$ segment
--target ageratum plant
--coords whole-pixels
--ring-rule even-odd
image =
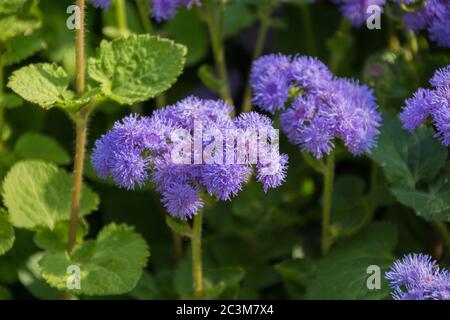
[[[0,9],[0,299],[85,300],[240,299],[251,300],[289,299],[295,300],[449,300],[450,231],[449,119],[450,83],[449,34],[449,0],[335,0],[331,1],[255,0],[1,0]],[[190,308],[187,302],[176,314],[187,314],[207,308]],[[260,314],[280,314],[281,309],[267,305]],[[157,302],[152,312],[166,313]]]

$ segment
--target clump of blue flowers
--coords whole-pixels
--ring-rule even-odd
[[[334,3],[338,4],[343,15],[350,21],[352,25],[356,27],[360,27],[365,24],[367,20],[371,14],[370,9],[368,13],[369,7],[375,5],[379,8],[381,13],[385,4],[386,0],[333,0]]]
[[[433,120],[433,123],[438,132],[436,136],[440,139],[443,145],[450,146],[450,66],[446,66],[448,67],[437,70],[430,82],[433,87],[432,89],[427,89],[421,88],[416,92],[412,98],[407,100],[400,116],[404,126],[408,131],[412,132],[420,125],[431,116]]]
[[[233,108],[220,100],[205,100],[194,97],[189,97],[173,105],[156,111],[151,117],[129,116],[115,123],[114,128],[97,140],[91,158],[92,164],[98,175],[105,179],[111,176],[119,187],[133,189],[137,186],[141,187],[149,179],[155,184],[156,190],[162,194],[162,202],[172,216],[184,219],[191,218],[203,205],[202,194],[207,193],[222,201],[229,200],[240,192],[252,174],[255,166],[257,181],[261,182],[265,191],[279,186],[285,181],[287,166],[287,156],[278,152],[274,143],[251,143],[251,139],[239,140],[244,142],[238,148],[238,139],[249,138],[251,134],[259,133],[259,139],[272,140],[276,133],[271,120],[267,117],[254,112],[242,114],[234,119],[229,115]],[[234,139],[222,139],[230,133],[237,133]],[[258,151],[258,156],[256,161],[250,157],[252,151]],[[183,153],[188,156],[181,163],[177,157]],[[207,158],[202,150],[208,150],[211,157]],[[196,134],[200,130],[209,134],[201,136]],[[200,143],[201,151],[196,148],[196,143]]]
[[[389,271],[385,274],[386,279],[390,281],[393,299],[398,300],[450,300],[450,271],[448,270],[439,268],[436,261],[427,255],[421,254],[409,254],[402,259],[396,261]]]
[[[175,15],[180,6],[185,6],[190,9],[194,5],[201,5],[201,0],[148,0],[151,4],[151,12],[153,17],[159,22],[172,19]],[[108,8],[111,4],[111,0],[92,0],[94,7],[100,8],[104,10]]]
[[[278,54],[271,54],[263,57],[255,61],[252,68],[251,82],[254,93],[253,103],[261,109],[271,113],[281,110],[281,121],[282,129],[288,137],[291,143],[298,144],[302,149],[311,153],[318,159],[331,152],[334,147],[334,138],[341,138],[350,152],[355,156],[367,153],[375,146],[381,123],[381,116],[377,110],[378,106],[372,91],[368,87],[353,80],[334,77],[328,68],[316,58],[303,56],[286,56]]]
[[[404,22],[406,27],[416,32],[427,29],[432,40],[437,42],[441,47],[450,47],[450,0],[427,0],[421,8],[413,12],[406,12],[404,16]],[[412,1],[399,0],[398,2],[403,2],[409,5]]]

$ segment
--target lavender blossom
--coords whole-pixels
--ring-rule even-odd
[[[254,62],[252,76],[252,83],[254,91],[254,103],[263,110],[273,112],[277,110],[283,110],[280,118],[282,128],[291,143],[297,144],[304,150],[311,153],[319,159],[333,151],[335,138],[340,138],[351,153],[356,156],[369,152],[376,144],[376,139],[379,134],[381,119],[373,93],[368,87],[351,80],[335,78],[325,65],[314,57],[270,55],[259,59]],[[273,96],[270,91],[263,87],[265,83],[274,83],[285,92],[282,107],[273,103]],[[288,107],[289,101],[293,101]],[[279,95],[281,90],[277,90]],[[267,70],[276,70],[271,72]]]
[[[404,127],[409,131],[412,132],[428,118],[431,117],[437,131],[437,136],[441,141],[444,146],[450,146],[450,67],[448,67],[437,70],[430,82],[434,88],[430,89],[424,89],[420,88],[414,95],[413,98],[406,100],[405,105],[400,116]]]
[[[367,11],[368,8],[373,5],[377,5],[382,11],[386,0],[334,0],[335,3],[340,5],[340,9],[343,15],[351,22],[353,26],[358,27],[362,26],[366,22],[370,15]]]
[[[152,0],[153,3],[152,8],[152,14],[155,19],[159,22],[172,19],[175,15],[177,11],[180,6],[185,6],[190,9],[194,5],[201,5],[200,0]]]
[[[390,281],[390,285],[392,290],[392,295],[394,300],[448,300],[450,297],[449,293],[450,287],[450,279],[448,270],[438,268],[437,262],[427,255],[421,254],[409,254],[394,263],[390,270],[386,273],[385,278]]]
[[[431,40],[435,41],[439,46],[446,47],[450,47],[450,0],[429,0],[420,8],[414,12],[406,12],[403,19],[406,27],[416,32],[427,29]]]
[[[227,136],[228,131],[239,130],[237,136],[244,130],[244,137],[250,137],[246,130],[271,132],[267,139],[275,132],[271,119],[253,112],[234,118],[229,117],[233,108],[223,101],[205,100],[189,97],[173,105],[156,111],[152,117],[129,116],[115,123],[112,130],[97,140],[91,157],[92,165],[101,178],[105,179],[111,176],[119,187],[129,189],[143,186],[149,178],[162,195],[162,202],[170,215],[184,219],[192,218],[203,205],[201,195],[207,193],[222,201],[229,200],[237,195],[244,187],[253,173],[252,164],[258,169],[257,180],[261,182],[265,191],[279,186],[285,181],[287,166],[287,156],[276,152],[265,154],[253,164],[248,156],[244,162],[237,161],[240,147],[250,150],[258,150],[259,143],[245,140],[246,144],[241,146],[234,140],[220,139]],[[220,149],[222,158],[218,157],[214,163],[201,162],[205,149],[212,141],[216,142],[215,148]],[[219,136],[211,139],[200,136],[200,152],[197,152],[196,133],[209,129],[215,129]],[[179,163],[174,160],[174,155],[178,155],[180,145],[187,156],[187,163]],[[187,134],[187,137],[179,137],[177,133],[180,129],[180,134]],[[194,162],[200,156],[201,163]],[[232,162],[228,163],[229,158]]]
[[[104,10],[108,9],[111,3],[111,0],[92,0],[93,6],[97,8],[102,8],[100,9]]]

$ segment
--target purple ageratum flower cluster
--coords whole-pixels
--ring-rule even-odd
[[[287,166],[287,156],[274,151],[273,144],[251,144],[251,140],[245,139],[239,150],[237,137],[255,132],[268,132],[261,139],[271,139],[276,132],[270,119],[255,112],[246,113],[234,118],[229,117],[233,108],[222,101],[204,100],[193,97],[189,97],[171,106],[155,111],[152,117],[129,116],[115,123],[114,128],[97,140],[91,158],[92,164],[98,175],[102,178],[112,177],[119,187],[133,189],[137,186],[141,187],[149,177],[155,185],[156,190],[162,194],[162,202],[171,216],[184,219],[191,218],[203,205],[200,194],[204,191],[222,201],[229,200],[240,192],[252,173],[255,164],[257,181],[261,182],[265,191],[278,187],[285,181]],[[200,128],[205,132],[214,132],[214,135],[202,135],[200,142],[202,151],[200,163],[194,160],[199,157],[195,143],[196,137],[195,132]],[[243,146],[245,155],[251,154],[250,149],[257,149],[259,157],[254,163],[246,156],[242,162],[237,160]],[[186,147],[182,151],[188,154],[188,163],[174,160],[180,151],[179,145]],[[225,139],[230,132],[237,132],[236,139]],[[206,148],[210,148],[212,159],[205,159]],[[188,133],[189,140],[180,133]]]
[[[200,0],[152,0],[153,3],[152,8],[152,14],[155,19],[159,22],[161,21],[168,20],[174,17],[177,11],[180,6],[185,6],[190,9],[193,5],[201,5]]]
[[[420,9],[414,12],[406,12],[404,16],[404,22],[407,28],[417,32],[421,30],[427,29],[431,39],[443,47],[450,47],[450,0],[428,0]]]
[[[102,8],[100,9],[105,10],[110,7],[111,1],[112,0],[92,0],[92,2],[93,6],[97,8]]]
[[[409,254],[402,259],[396,261],[389,271],[385,274],[386,279],[390,281],[390,285],[392,289],[392,296],[394,300],[450,300],[450,274],[449,270],[439,268],[436,261],[427,255],[421,254]]]
[[[184,6],[191,9],[193,5],[201,5],[201,0],[148,0],[151,4],[151,12],[153,17],[159,22],[172,19],[175,15],[179,7]],[[97,8],[104,10],[108,9],[111,4],[111,0],[92,0],[93,6]]]
[[[354,27],[359,27],[365,24],[367,20],[373,13],[368,9],[372,6],[376,5],[380,9],[380,13],[382,12],[386,1],[384,0],[333,0],[334,3],[338,4],[343,15],[351,22]]]
[[[407,100],[400,116],[404,127],[409,131],[412,132],[427,119],[431,117],[438,132],[437,136],[446,147],[450,146],[450,66],[446,66],[448,67],[437,70],[430,82],[433,87],[432,89],[425,89],[421,88],[415,93],[413,97]]]
[[[262,57],[254,62],[251,77],[251,82],[254,93],[253,103],[260,108],[271,113],[281,110],[281,125],[290,142],[298,145],[319,159],[333,150],[335,137],[342,139],[350,152],[355,156],[370,152],[375,145],[381,123],[381,117],[377,110],[377,105],[373,93],[367,86],[361,85],[356,81],[334,77],[327,67],[321,62],[315,58],[302,56],[286,56],[278,54],[273,54]]]

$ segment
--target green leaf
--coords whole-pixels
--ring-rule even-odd
[[[224,37],[228,38],[233,36],[240,32],[240,31],[249,27],[256,22],[257,18],[256,14],[254,14],[246,4],[241,1],[230,3],[227,7],[225,12],[224,23]]]
[[[61,221],[57,222],[53,230],[46,228],[40,228],[34,235],[33,240],[38,247],[47,251],[63,251],[67,248],[69,235],[69,221]],[[84,237],[88,231],[88,226],[86,222],[81,219],[78,223],[76,243],[81,243]]]
[[[24,99],[33,103],[37,104],[46,109],[49,109],[58,104],[62,105],[64,102],[68,91],[69,79],[64,69],[54,64],[40,63],[24,67],[14,72],[9,80],[8,87],[11,89]]]
[[[377,223],[368,227],[358,236],[337,247],[327,256],[319,262],[316,276],[310,282],[307,293],[309,299],[351,300],[362,299],[386,299],[389,295],[389,287],[383,275],[393,263],[394,259],[392,252],[397,242],[397,232],[395,228],[389,224]],[[367,268],[373,265],[380,267],[381,289],[376,289],[370,290],[367,286],[367,281],[370,275],[367,272]]]
[[[37,52],[46,48],[46,45],[44,41],[40,36],[35,33],[29,35],[20,35],[12,38],[6,42],[5,47],[5,51],[3,54],[2,61],[5,66],[10,66],[18,63],[24,60],[33,55]]]
[[[185,45],[188,49],[186,60],[186,65],[193,65],[198,63],[205,57],[208,52],[208,34],[203,24],[195,10],[189,10],[186,8],[180,8],[180,9],[175,17],[164,24],[163,29],[168,35],[169,38],[172,39],[178,43]]]
[[[170,228],[172,230],[176,233],[182,236],[189,237],[193,236],[192,235],[192,230],[190,226],[187,222],[170,216],[171,215],[166,215],[166,222],[167,224]]]
[[[57,164],[66,165],[70,163],[71,159],[67,152],[52,138],[44,135],[33,133],[27,133],[20,137],[15,146],[14,152],[18,158],[23,159],[29,159],[46,160]]]
[[[282,262],[275,265],[275,269],[283,278],[287,282],[294,283],[305,287],[313,274],[315,270],[315,264],[310,260],[305,258],[303,259],[296,259],[286,260]]]
[[[424,126],[418,128],[415,133],[410,134],[402,128],[399,120],[386,115],[383,120],[384,124],[382,128],[377,148],[373,150],[371,157],[383,167],[386,177],[390,183],[392,192],[403,205],[413,207],[418,215],[428,219],[441,219],[450,220],[450,183],[447,175],[442,175],[436,180],[437,175],[444,167],[449,152],[435,139],[433,130]]]
[[[12,248],[15,238],[14,228],[8,220],[6,212],[4,210],[0,210],[0,255],[2,255]]]
[[[26,262],[18,271],[18,277],[20,282],[35,298],[47,300],[57,300],[61,299],[61,292],[49,286],[42,278],[40,274],[40,269],[38,263],[42,258],[45,252],[39,252],[30,256]]]
[[[239,292],[239,286],[244,277],[245,273],[244,269],[237,267],[219,267],[221,268],[209,269],[205,269],[205,276],[204,280],[205,284],[205,294],[206,298],[211,299],[237,299]]]
[[[2,0],[2,2],[0,4],[0,14],[11,14],[16,12],[29,0]]]
[[[12,296],[11,293],[8,288],[0,285],[0,300],[12,300]]]
[[[139,300],[154,300],[159,298],[159,294],[157,286],[156,286],[154,278],[147,272],[143,271],[141,277],[136,286],[129,294],[132,297]]]
[[[88,67],[88,72],[91,78],[100,83],[103,94],[116,102],[129,105],[155,97],[166,90],[174,84],[177,78],[181,73],[185,62],[186,48],[169,40],[147,35],[138,35],[111,41],[102,41],[96,57],[89,60]]]
[[[59,169],[55,165],[41,161],[31,160],[17,162],[6,175],[3,186],[3,195],[4,203],[7,208],[10,215],[10,221],[14,226],[19,228],[34,229],[37,227],[46,227],[53,229],[58,221],[70,220],[70,209],[72,182],[72,176],[63,170]],[[80,215],[83,216],[97,209],[99,200],[97,196],[89,187],[84,186],[82,191],[80,209]]]
[[[142,268],[146,266],[149,250],[145,240],[130,227],[123,225],[110,224],[101,231],[95,240],[89,240],[76,247],[71,256],[64,252],[60,252],[44,256],[40,263],[43,278],[52,286],[61,290],[67,289],[66,285],[70,275],[65,272],[70,265],[77,265],[80,269],[80,289],[70,290],[74,294],[97,295],[115,295],[127,293],[135,287],[141,276]]]
[[[0,42],[5,42],[11,38],[23,34],[29,34],[34,30],[40,27],[41,23],[41,17],[38,8],[38,0],[21,1],[7,0],[3,0],[0,9]]]

